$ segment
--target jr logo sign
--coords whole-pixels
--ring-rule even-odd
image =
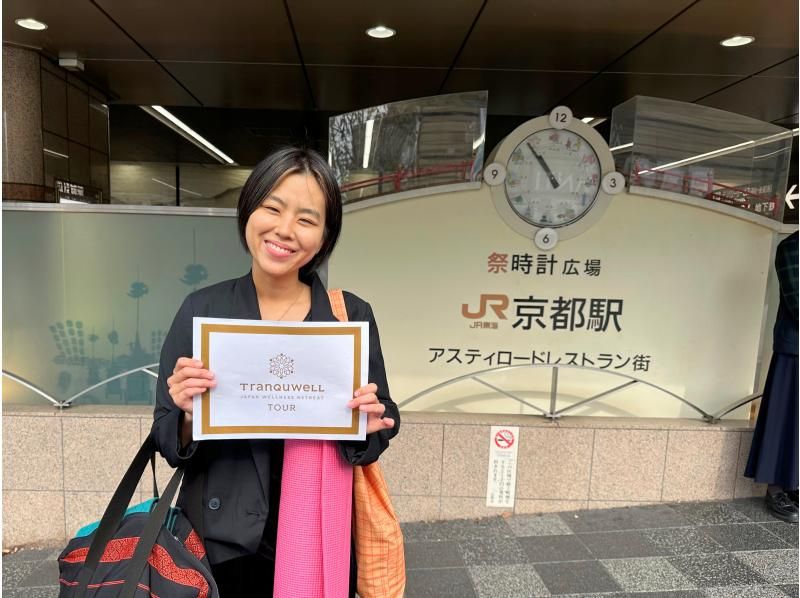
[[[468,304],[462,304],[462,314],[465,318],[472,319],[482,319],[487,313],[487,308],[491,308],[494,313],[498,318],[503,320],[507,319],[505,311],[509,306],[509,296],[500,294],[481,294],[479,306],[477,311],[473,312]]]

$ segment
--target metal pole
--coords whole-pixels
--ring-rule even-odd
[[[548,415],[551,419],[555,419],[557,417],[556,410],[557,393],[558,381],[558,367],[553,367],[551,382],[550,410]]]

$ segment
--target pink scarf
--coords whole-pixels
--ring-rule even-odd
[[[277,538],[274,589],[273,598],[344,598],[348,596],[350,571],[353,468],[340,456],[336,441],[303,440],[286,440],[285,444]]]

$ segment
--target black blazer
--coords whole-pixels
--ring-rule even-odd
[[[236,440],[194,441],[181,452],[179,434],[183,412],[177,408],[169,394],[166,379],[171,376],[178,357],[192,356],[192,318],[196,316],[260,320],[260,312],[252,274],[228,280],[192,293],[184,300],[165,339],[161,353],[154,414],[153,437],[160,452],[172,467],[185,467],[185,473],[177,503],[204,538],[210,562],[215,564],[233,558],[256,552],[267,520],[270,476],[268,440]],[[353,465],[375,462],[399,430],[399,410],[390,397],[377,328],[370,305],[353,294],[344,292],[349,320],[368,322],[370,347],[368,380],[378,386],[378,398],[386,407],[385,415],[395,420],[395,428],[370,434],[365,441],[340,441],[341,454]],[[327,292],[315,273],[311,282],[311,321],[337,321],[331,310]]]

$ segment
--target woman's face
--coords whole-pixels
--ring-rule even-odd
[[[248,219],[245,229],[245,236],[248,248],[253,259],[253,267],[274,278],[281,278],[288,275],[297,277],[301,267],[310,262],[320,249],[324,238],[325,222],[325,195],[313,176],[303,173],[292,173],[284,176]]]

